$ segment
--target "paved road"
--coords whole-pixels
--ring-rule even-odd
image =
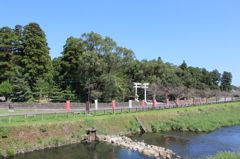
[[[34,114],[45,114],[62,113],[67,113],[66,109],[36,109],[32,108],[34,109],[26,109],[29,110],[35,111],[37,112],[23,113],[17,113],[11,112],[4,114],[0,114],[0,116],[15,116],[19,115]],[[177,105],[173,104],[169,105],[170,106],[165,105],[165,103],[157,103],[157,105],[155,109],[162,109],[167,108],[167,109],[175,107]],[[105,108],[100,108],[97,110],[94,109],[94,108],[89,111],[89,112],[100,111],[113,111],[111,107],[110,108],[104,107]],[[86,109],[82,108],[80,109],[71,109],[70,113],[77,112],[86,112]],[[229,98],[220,98],[218,101],[219,102],[231,101],[233,99]],[[125,107],[127,106],[123,107],[117,107],[116,111],[119,110],[125,111],[130,109],[128,108],[130,107]],[[149,103],[143,108],[146,109],[151,109],[153,107],[152,104],[153,103]],[[139,109],[137,110],[143,109],[142,106],[134,106],[136,107],[132,107],[131,110],[134,110]],[[215,99],[211,99],[213,100],[208,100],[208,102],[210,102],[215,103],[216,101]],[[9,110],[6,108],[1,108],[1,110]],[[185,106],[190,106],[190,104],[186,104],[188,105],[184,105]],[[24,110],[22,109],[14,109],[17,110]],[[181,102],[182,106],[183,104],[182,103],[184,102]],[[42,112],[39,112],[40,111]]]

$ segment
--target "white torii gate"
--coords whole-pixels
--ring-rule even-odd
[[[134,83],[135,93],[135,101],[139,102],[138,97],[139,97],[137,93],[137,88],[143,88],[144,90],[144,101],[147,102],[146,97],[146,89],[149,87],[146,87],[150,84],[148,83]]]

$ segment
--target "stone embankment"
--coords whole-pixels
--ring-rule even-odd
[[[137,151],[147,156],[152,156],[157,158],[158,159],[180,159],[181,157],[175,154],[172,150],[166,149],[164,147],[160,147],[152,145],[149,145],[143,142],[131,141],[133,140],[125,136],[119,136],[101,135],[97,135],[97,137],[99,141],[103,141],[115,145],[127,148],[132,150]]]

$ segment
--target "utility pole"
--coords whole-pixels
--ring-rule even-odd
[[[87,79],[88,83],[88,102],[90,102],[90,97],[89,99],[90,95],[90,79]]]
[[[91,109],[91,100],[92,102],[91,93],[91,89],[93,86],[93,84],[90,84],[90,79],[88,79],[88,102]]]

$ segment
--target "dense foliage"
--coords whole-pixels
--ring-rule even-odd
[[[47,100],[63,101],[67,100],[83,102],[90,100],[97,99],[101,102],[108,102],[112,100],[122,101],[126,101],[134,98],[134,93],[133,82],[146,83],[151,83],[150,87],[148,91],[149,98],[173,98],[171,99],[196,96],[196,90],[200,90],[197,96],[217,96],[217,91],[226,91],[228,92],[232,90],[231,81],[232,83],[232,77],[231,73],[226,71],[222,74],[216,69],[212,71],[208,71],[204,68],[187,66],[187,64],[184,60],[180,67],[164,61],[159,57],[152,60],[137,60],[133,51],[123,47],[118,46],[116,42],[109,37],[103,37],[95,32],[85,33],[79,38],[69,37],[63,47],[62,55],[52,60],[49,54],[49,49],[45,33],[37,23],[30,23],[25,26],[16,25],[14,29],[7,27],[0,28],[0,83],[7,81],[11,84],[13,89],[9,92],[13,95],[13,100],[17,101],[20,98],[26,101],[30,99],[40,100],[48,98]],[[212,94],[203,93],[203,90],[212,90]],[[8,96],[10,93],[3,93],[0,95]],[[195,94],[189,94],[194,88]],[[142,88],[138,94],[142,94]],[[144,98],[140,95],[140,99]]]

